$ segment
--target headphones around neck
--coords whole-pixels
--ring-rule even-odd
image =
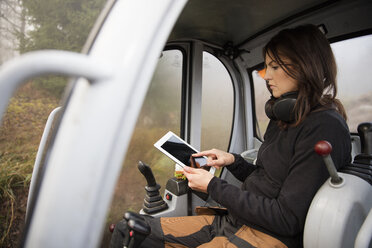
[[[279,120],[287,123],[291,123],[295,121],[295,117],[294,108],[298,95],[297,91],[293,92],[291,92],[285,93],[278,98],[274,98],[273,96],[266,102],[265,107],[265,112],[269,119],[274,120]]]

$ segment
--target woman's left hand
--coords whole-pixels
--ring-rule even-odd
[[[203,169],[198,169],[185,166],[183,169],[184,173],[188,180],[188,186],[194,190],[199,191],[206,193],[207,193],[207,188],[209,183],[214,176],[210,173],[207,171]]]

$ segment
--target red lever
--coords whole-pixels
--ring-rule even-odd
[[[109,230],[112,234],[113,233],[115,226],[115,224],[110,224],[109,226]]]
[[[339,177],[335,166],[331,157],[330,154],[332,151],[332,145],[327,141],[324,140],[317,142],[315,146],[314,147],[315,152],[319,155],[323,157],[324,162],[331,177],[331,181],[334,185],[341,184],[343,180],[341,179],[343,178]]]
[[[319,155],[323,156],[328,155],[332,152],[332,145],[327,141],[322,140],[322,141],[317,142],[314,148],[315,152]]]

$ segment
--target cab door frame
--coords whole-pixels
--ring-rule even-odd
[[[37,191],[35,205],[29,213],[29,220],[26,224],[24,238],[20,246],[31,247],[98,247],[101,239],[106,215],[133,129],[160,53],[172,28],[187,0],[176,0],[148,1],[138,1],[112,1],[109,13],[106,17],[87,55],[76,54],[76,57],[83,57],[97,65],[98,70],[110,71],[110,75],[93,82],[80,77],[76,82],[65,106],[59,128],[48,154],[41,184]],[[7,75],[6,69],[15,66],[21,72],[31,70],[13,61],[4,66],[0,79]],[[76,68],[77,76],[85,75],[79,72],[81,59],[72,59],[67,66]],[[64,74],[65,69],[57,70],[39,69],[40,74],[55,72]],[[45,61],[49,61],[48,52],[39,52],[45,55]],[[58,58],[64,61],[65,54],[61,52]],[[17,61],[25,61],[22,55]],[[60,63],[62,69],[66,63]],[[28,78],[38,75],[30,74]]]

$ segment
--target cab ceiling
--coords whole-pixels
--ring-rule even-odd
[[[219,46],[223,46],[228,42],[232,42],[234,46],[238,46],[266,31],[284,22],[289,21],[297,16],[319,9],[337,2],[337,0],[328,1],[322,0],[226,0],[189,0],[179,18],[169,38],[169,41],[197,39],[211,43]]]

